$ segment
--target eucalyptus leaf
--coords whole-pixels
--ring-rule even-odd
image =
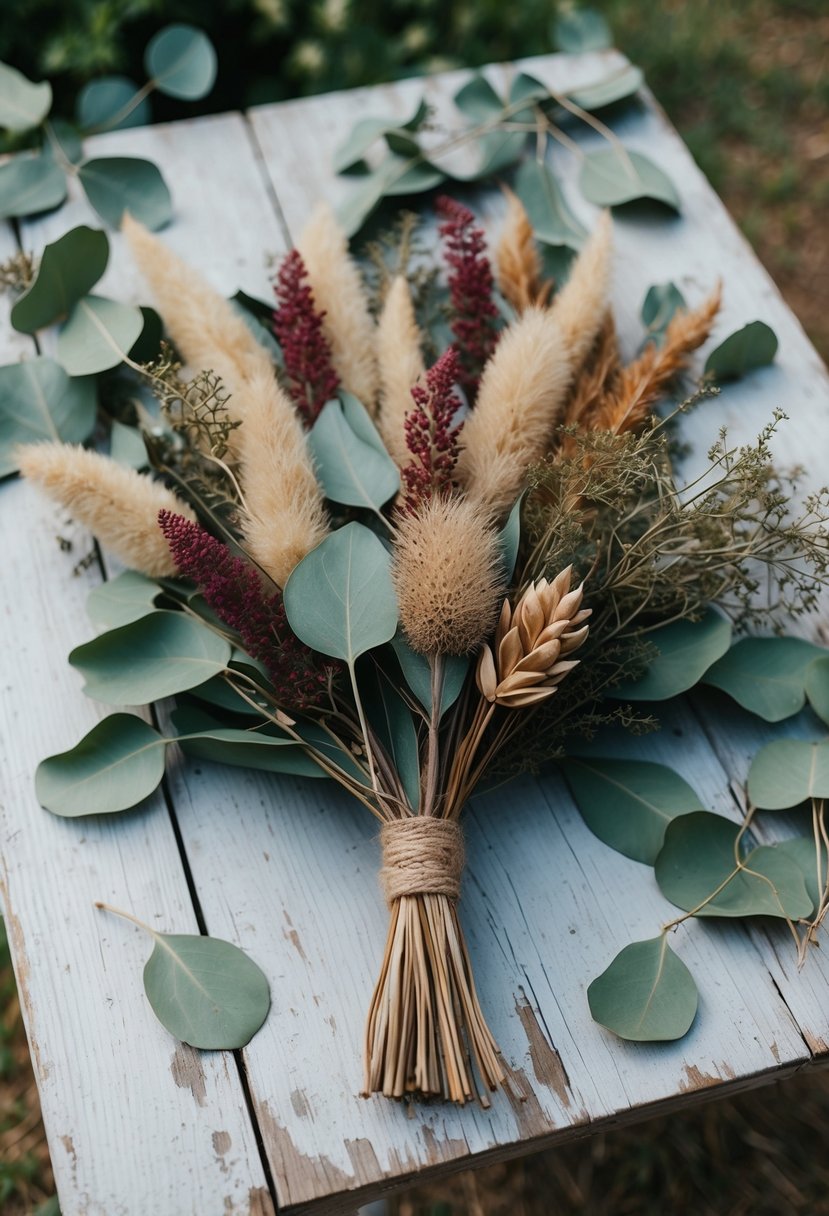
[[[49,152],[41,152],[33,155],[19,154],[0,167],[0,219],[26,216],[49,210],[60,205],[67,196],[66,175]]]
[[[526,133],[512,131],[494,130],[483,135],[475,142],[478,153],[477,163],[469,170],[458,168],[446,171],[446,175],[460,183],[473,183],[490,177],[501,172],[521,159],[527,139]]]
[[[149,929],[156,944],[144,969],[143,981],[148,1001],[160,1022],[174,1037],[194,1047],[206,1050],[230,1050],[244,1047],[264,1023],[270,1007],[269,983],[260,968],[238,947],[221,939],[198,935],[165,934]]]
[[[476,72],[456,93],[453,100],[457,108],[477,123],[484,123],[499,116],[505,108],[505,104],[493,87],[482,73]]]
[[[412,132],[418,130],[428,115],[428,103],[421,97],[410,117],[401,122],[390,118],[366,117],[357,122],[347,138],[335,151],[333,157],[333,167],[335,172],[340,173],[345,172],[359,164],[371,146],[389,131],[401,131]]]
[[[33,283],[14,305],[11,314],[12,326],[20,332],[33,333],[68,315],[75,304],[90,291],[105,272],[109,255],[109,243],[105,232],[81,225],[71,230],[45,248]]]
[[[105,222],[118,229],[126,211],[153,232],[165,226],[172,219],[172,200],[170,192],[158,167],[150,161],[133,157],[107,157],[88,160],[79,166],[78,177],[90,204]]]
[[[149,462],[146,448],[142,434],[139,428],[126,425],[114,420],[111,425],[110,444],[110,458],[123,466],[139,470],[147,467]]]
[[[657,284],[650,287],[644,299],[641,310],[641,319],[648,332],[648,338],[653,339],[657,345],[661,345],[666,330],[677,311],[685,308],[686,302],[684,296],[676,285],[670,281],[663,284]]]
[[[119,365],[140,336],[145,323],[140,308],[94,295],[89,295],[77,301],[58,337],[57,355],[64,368],[73,376],[89,375],[98,373]]]
[[[352,397],[348,407],[351,418],[359,417],[360,434],[350,422],[340,401],[331,399],[322,409],[308,437],[309,447],[315,463],[317,476],[326,497],[336,503],[378,511],[401,488],[398,467],[385,450],[369,416],[357,399]],[[368,440],[363,437],[370,427],[377,439]]]
[[[428,659],[411,648],[402,631],[398,631],[392,639],[392,645],[407,684],[427,713],[431,714],[431,673]],[[472,661],[468,656],[455,656],[447,655],[444,660],[444,683],[441,701],[441,717],[454,703],[460,694]]]
[[[395,770],[400,776],[411,808],[417,811],[420,800],[420,771],[418,737],[413,715],[400,693],[386,673],[380,667],[370,667],[367,671],[361,672],[360,683],[367,716],[392,760]]]
[[[521,101],[536,102],[548,100],[550,96],[549,89],[541,81],[527,73],[521,71],[512,80],[509,93],[509,102],[511,106]]]
[[[353,666],[359,655],[390,640],[396,630],[398,614],[396,595],[391,579],[389,554],[375,534],[359,523],[352,522],[332,533],[302,560],[290,575],[284,590],[284,603],[289,625],[301,641],[320,653],[338,658]]]
[[[677,211],[681,209],[681,200],[674,184],[663,170],[643,154],[627,149],[623,153],[614,148],[601,149],[585,155],[580,174],[580,187],[586,199],[600,207],[612,207],[643,199],[655,200]]]
[[[694,790],[672,768],[647,761],[609,759],[591,756],[587,758],[570,758],[563,762],[562,769],[579,810],[591,831],[601,840],[626,856],[647,864],[655,862],[663,843],[668,824],[677,817],[702,809],[702,802]]]
[[[172,24],[157,32],[147,45],[144,57],[145,70],[161,93],[179,99],[194,101],[206,96],[211,90],[215,80],[217,68],[216,52],[209,38],[200,30],[187,24]]]
[[[765,322],[757,320],[749,323],[726,338],[707,358],[704,371],[705,375],[720,381],[737,379],[753,370],[773,363],[778,347],[778,340],[773,330]]]
[[[136,571],[126,570],[92,590],[87,597],[86,610],[92,624],[98,629],[107,630],[128,624],[155,611],[155,601],[162,591],[159,585]]]
[[[818,858],[815,840],[813,835],[781,840],[775,847],[798,865],[803,875],[807,892],[812,903],[813,911],[819,907],[827,880],[828,864],[826,845],[821,843],[820,868],[820,883],[818,879]]]
[[[61,440],[68,443],[79,443],[88,438],[95,426],[97,401],[95,381],[90,377],[71,378],[58,363],[46,356],[37,356],[32,359],[0,368],[0,477],[16,470],[16,450],[19,444],[47,440]]]
[[[805,686],[808,670],[814,660],[826,656],[823,649],[801,639],[792,637],[753,637],[740,640],[704,674],[703,682],[724,691],[746,709],[769,722],[777,722],[794,715],[804,707],[806,695]]]
[[[578,251],[586,241],[587,231],[570,209],[556,180],[547,164],[533,159],[528,159],[520,166],[515,179],[515,190],[526,210],[537,240],[548,245],[562,245]]]
[[[613,46],[613,37],[609,26],[599,11],[589,8],[570,6],[561,11],[557,17],[554,26],[554,36],[557,49],[570,54],[579,54],[584,52],[608,49]]]
[[[69,656],[69,662],[79,670],[86,680],[84,691],[90,696],[110,704],[145,704],[196,687],[225,668],[231,658],[231,648],[228,642],[197,621],[181,612],[162,610],[144,616],[125,625],[117,627],[74,649]]]
[[[750,801],[761,809],[778,810],[792,808],[811,798],[829,798],[829,740],[814,742],[796,739],[777,739],[765,745],[753,759],[748,776],[748,793]]]
[[[419,156],[421,151],[420,146],[416,138],[407,131],[395,128],[384,132],[385,141],[389,150],[399,156],[410,158]]]
[[[301,746],[287,736],[261,729],[251,730],[225,726],[203,710],[192,706],[182,706],[173,711],[171,718],[177,733],[177,741],[186,755],[202,760],[251,769],[318,778],[327,776]],[[200,691],[197,687],[193,692],[197,697]]]
[[[573,91],[570,95],[570,100],[583,109],[592,112],[627,99],[636,94],[645,82],[642,71],[633,64],[627,64],[594,83]]]
[[[806,670],[805,683],[805,690],[810,705],[823,722],[829,725],[829,655],[814,660]]]
[[[594,1020],[623,1039],[639,1042],[676,1040],[684,1036],[693,1023],[698,1008],[698,992],[690,971],[669,947],[666,933],[659,937],[629,944],[618,954],[607,969],[590,984],[587,993],[591,1014]]]
[[[514,573],[520,545],[521,511],[524,496],[522,494],[515,502],[499,535],[499,546],[501,554],[501,561],[508,581],[512,579]]]
[[[119,117],[139,91],[138,86],[126,76],[113,75],[98,78],[87,83],[78,94],[75,112],[78,125],[86,131],[99,130],[118,130],[148,124],[151,120],[150,104],[148,98],[144,98],[123,117]]]
[[[812,905],[800,867],[789,857],[772,846],[758,846],[740,858],[747,869],[737,870],[734,863],[740,826],[721,816],[704,810],[676,818],[666,829],[664,844],[655,863],[655,875],[662,893],[673,903],[684,910],[705,917],[740,917],[763,915],[796,920],[811,913]]]
[[[611,698],[633,701],[659,701],[668,699],[688,690],[698,683],[709,669],[728,651],[732,632],[731,622],[714,609],[708,609],[699,621],[678,620],[646,634],[644,639],[658,649],[658,653],[641,679],[624,683],[610,690]]]
[[[261,723],[263,716],[262,712],[251,705],[238,694],[227,682],[222,676],[215,676],[204,683],[190,690],[187,695],[196,698],[210,706],[226,711],[235,715],[254,718]]]
[[[81,133],[74,124],[66,120],[54,117],[50,122],[49,139],[51,150],[55,152],[59,149],[60,153],[73,165],[77,165],[83,158],[83,141]]]
[[[52,88],[48,82],[34,83],[30,81],[17,69],[0,61],[0,128],[15,133],[24,132],[40,125],[49,112],[52,102]]]
[[[128,713],[116,713],[101,721],[71,749],[43,760],[38,767],[35,780],[38,802],[56,815],[71,817],[118,812],[134,806],[152,793],[161,781],[164,771],[166,740],[141,718]]]
[[[338,745],[319,723],[309,720],[300,719],[293,728],[300,737],[326,760],[363,785],[370,787],[370,780],[367,773],[357,763],[353,755]],[[328,776],[322,770],[319,775]]]
[[[381,167],[385,173],[386,179],[385,196],[396,197],[423,193],[440,185],[448,178],[445,172],[425,159],[409,164],[408,159],[390,154]]]

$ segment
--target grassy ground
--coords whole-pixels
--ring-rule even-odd
[[[658,6],[637,0],[597,0],[616,31],[618,45],[645,69],[650,84],[757,250],[825,358],[829,357],[829,245],[824,236],[829,195],[829,10],[824,0],[662,0]],[[398,1200],[398,1216],[545,1216],[553,1210],[560,1216],[659,1216],[674,1211],[703,1216],[829,1216],[829,1173],[821,1130],[829,1125],[829,1076],[808,1076],[685,1114],[605,1135],[524,1161],[465,1175],[430,1192]],[[53,1215],[51,1172],[4,939],[0,946],[0,1211],[6,1216]]]

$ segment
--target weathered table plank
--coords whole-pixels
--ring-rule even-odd
[[[169,776],[168,793],[206,930],[247,948],[269,975],[275,1002],[268,1022],[243,1055],[252,1102],[280,1207],[324,1211],[426,1172],[516,1153],[690,1099],[692,1093],[742,1086],[795,1069],[827,1050],[826,968],[819,965],[798,976],[772,933],[696,923],[681,931],[676,946],[701,982],[701,1015],[688,1037],[678,1044],[639,1046],[621,1043],[590,1021],[584,988],[624,943],[653,935],[674,912],[639,866],[604,847],[588,832],[559,780],[526,781],[476,800],[468,820],[469,860],[462,910],[484,1007],[513,1075],[513,1095],[498,1095],[491,1110],[401,1106],[358,1098],[362,1023],[382,948],[386,915],[376,883],[375,826],[364,810],[327,786],[179,760]],[[94,140],[96,151],[149,156],[161,165],[176,197],[177,219],[164,238],[226,291],[268,292],[263,251],[282,249],[320,195],[336,201],[349,186],[330,172],[330,152],[360,115],[408,111],[424,82],[407,83],[257,109],[247,125],[233,116],[110,134]],[[778,448],[784,460],[805,459],[829,430],[825,369],[679,140],[652,105],[619,126],[626,142],[655,156],[675,179],[684,201],[683,217],[655,225],[629,217],[616,219],[616,300],[623,340],[630,349],[637,342],[639,305],[648,285],[669,276],[695,301],[722,275],[727,289],[720,334],[761,315],[782,340],[778,364],[687,418],[685,432],[703,453],[723,419],[743,438],[753,436],[777,404],[790,404],[796,421],[784,431]],[[158,874],[181,875],[165,810],[148,808],[111,825],[59,824],[48,846],[57,863],[83,846],[84,862],[111,885],[90,895],[163,915],[168,927],[182,928],[194,912],[182,895],[177,906]],[[66,593],[64,573],[54,559],[37,582],[43,630],[59,602],[64,624],[52,632],[42,667],[60,690],[52,705],[80,719],[16,752],[26,844],[6,843],[6,856],[32,876],[43,824],[59,823],[36,809],[28,782],[36,758],[71,741],[95,714],[64,665],[68,645],[87,635],[77,581]],[[662,734],[644,741],[648,756],[658,760],[676,728],[684,731],[683,747],[669,753],[711,808],[737,816],[733,790],[762,734],[749,722],[719,748],[716,714],[679,707]],[[146,1090],[161,1111],[158,1127],[179,1117],[161,1079],[173,1048],[139,997],[142,943],[125,929],[89,922],[110,952],[119,951],[120,1015],[131,1019],[120,1036],[101,1019],[98,1033],[124,1072],[137,1043],[147,1043]],[[157,1175],[146,1170],[145,1121],[135,1114],[130,1186],[106,1212],[191,1211],[165,1202]],[[62,1131],[64,1087],[80,1069],[88,1079],[99,1075],[100,1060],[66,1061],[57,1019],[49,1018],[50,1051],[61,1066],[44,1109],[55,1153]],[[535,60],[522,66],[561,90],[594,80],[616,61],[613,55]],[[120,298],[146,299],[117,239],[104,288]],[[168,862],[152,857],[142,888],[125,864],[139,832],[160,834]],[[90,215],[82,200],[24,232],[35,247]],[[29,1032],[59,981],[57,958],[69,957],[62,932],[34,993]],[[590,223],[594,214],[572,186],[579,165],[572,154],[556,148],[553,161],[575,211]],[[450,98],[465,74],[453,73],[427,82],[439,123],[451,119]],[[263,1202],[254,1148],[239,1171],[234,1211],[256,1210],[242,1193],[245,1174]],[[209,1113],[239,1110],[238,1079],[223,1093],[210,1094]],[[97,1146],[86,1194],[97,1203],[108,1154]],[[20,919],[24,928],[64,923],[38,913],[35,887]],[[88,1158],[99,1115],[75,1109],[74,1121],[86,1130]],[[65,1168],[59,1177],[66,1211],[80,1190]],[[19,539],[26,561],[35,536],[28,518]],[[86,960],[85,981],[100,985],[99,962]],[[89,929],[80,925],[75,952],[89,951]],[[200,1110],[187,1111],[188,1129],[198,1140]],[[121,1140],[111,1159],[121,1168],[130,1151]],[[67,1047],[84,1042],[75,1025],[64,1032]],[[118,1138],[130,1122],[106,1112]],[[494,68],[492,81],[502,84],[511,69]],[[55,875],[54,898],[67,902]],[[498,213],[494,194],[485,210]]]

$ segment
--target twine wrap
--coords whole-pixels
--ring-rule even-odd
[[[459,897],[461,876],[464,863],[463,835],[459,824],[455,821],[420,815],[416,815],[384,823],[381,829],[381,843],[383,854],[383,867],[380,872],[380,882],[389,905],[402,896],[425,894],[442,894],[456,901]]]

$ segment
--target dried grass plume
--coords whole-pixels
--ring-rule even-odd
[[[79,446],[48,442],[21,446],[18,450],[20,472],[50,497],[68,510],[74,518],[90,530],[102,545],[130,567],[152,578],[176,576],[177,571],[166,540],[158,526],[158,511],[166,509],[195,522],[195,516],[187,505],[162,484],[121,465],[107,457]]]
[[[565,337],[548,309],[530,308],[504,332],[484,371],[475,408],[466,421],[461,436],[462,449],[458,465],[458,476],[471,499],[490,508],[496,514],[507,510],[521,491],[527,467],[540,459],[546,452],[571,382],[572,365]]]
[[[400,517],[393,562],[393,577],[399,600],[401,623],[413,648],[421,654],[465,654],[477,647],[493,628],[503,583],[498,539],[486,516],[475,503],[459,497],[434,497],[417,515]]]
[[[375,346],[376,336],[374,322],[370,314],[360,271],[348,250],[348,240],[329,205],[322,203],[317,205],[299,239],[297,245],[307,271],[316,309],[325,313],[323,327],[332,349],[332,361],[344,388],[356,395],[371,413],[375,411],[378,387],[378,375]]]
[[[302,423],[291,401],[269,370],[251,374],[239,394],[244,422],[239,431],[242,482],[246,508],[242,523],[247,549],[254,559],[280,587],[284,586],[294,566],[325,537],[328,529],[322,493],[316,478]]]
[[[560,328],[568,350],[574,372],[579,368],[590,351],[602,326],[607,309],[610,289],[612,258],[612,224],[609,211],[605,211],[573,264],[569,278],[554,299],[551,312],[556,324]]]
[[[378,423],[382,437],[391,455],[400,466],[406,463],[412,458],[406,444],[404,426],[406,414],[415,407],[410,390],[424,372],[424,363],[421,351],[421,336],[417,326],[409,285],[405,277],[400,274],[394,278],[387,293],[377,328],[377,350],[380,379],[380,401]]]
[[[519,314],[536,303],[544,303],[551,285],[543,283],[541,258],[534,237],[533,228],[523,204],[516,194],[507,188],[503,188],[507,199],[507,211],[496,251],[496,264],[498,287],[504,297]]]

